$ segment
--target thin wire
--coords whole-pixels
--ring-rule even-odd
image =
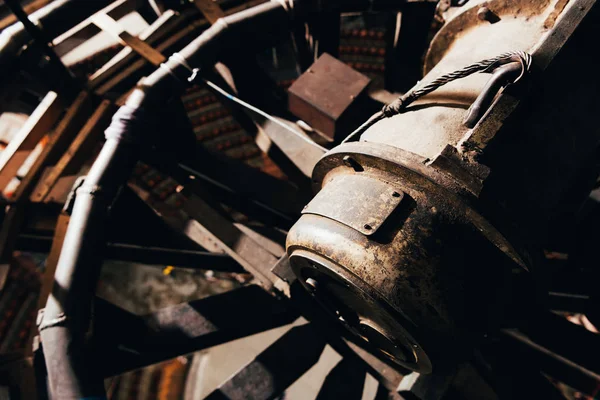
[[[324,151],[328,151],[327,149],[305,136],[294,130],[289,126],[278,119],[265,112],[258,108],[248,103],[229,93],[209,80],[203,79],[207,86],[218,92],[227,98],[256,113],[285,129],[291,133],[295,135],[304,141],[314,146],[318,147]]]
[[[490,72],[502,65],[512,62],[520,62],[522,67],[521,74],[517,77],[513,83],[518,81],[529,71],[532,61],[532,56],[526,52],[520,51],[516,51],[502,54],[496,57],[484,60],[467,66],[459,70],[445,74],[418,89],[413,89],[408,92],[391,103],[384,106],[381,111],[377,112],[363,124],[344,139],[342,143],[348,142],[350,140],[363,133],[374,124],[386,118],[402,113],[412,102],[446,84],[457,79],[463,78],[477,72]]]
[[[372,116],[364,123],[358,128],[346,137],[341,143],[342,144],[347,142],[358,135],[360,135],[366,131],[370,127],[376,123],[386,118],[383,111],[379,111]]]

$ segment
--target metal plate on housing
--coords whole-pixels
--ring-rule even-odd
[[[361,175],[342,174],[337,176],[319,192],[302,212],[302,214],[315,214],[332,219],[348,226],[368,236],[373,234],[396,208],[404,196],[402,192],[383,182],[376,179]]]

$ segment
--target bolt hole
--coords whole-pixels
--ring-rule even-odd
[[[372,228],[372,226],[368,224],[365,224],[364,227],[365,230],[371,230]]]
[[[392,196],[397,198],[400,197],[400,193],[396,192],[393,192]]]

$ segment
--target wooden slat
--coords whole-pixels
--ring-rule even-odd
[[[101,31],[92,21],[93,15],[53,40],[54,48],[57,54],[61,57],[92,37]],[[117,0],[106,7],[99,11],[99,13],[104,13],[117,20],[130,13],[136,10],[139,0]]]
[[[97,26],[117,39],[124,45],[129,47],[150,63],[156,66],[158,66],[166,60],[166,59],[161,53],[145,42],[137,37],[132,35],[126,31],[113,19],[106,14],[102,13],[97,13],[92,18],[92,22]]]
[[[39,183],[31,197],[31,201],[38,202],[50,202],[54,199],[46,198],[54,186],[61,176],[76,173],[90,155],[90,152],[97,143],[101,140],[103,132],[109,124],[110,120],[116,109],[115,105],[110,100],[104,100],[93,114],[73,141],[66,152],[45,179]]]
[[[36,146],[42,137],[47,134],[59,118],[62,112],[62,104],[55,92],[49,92],[28,119],[25,124],[10,142],[0,155],[0,190],[3,190],[6,186],[13,178],[25,160]]]
[[[0,231],[0,289],[2,288],[11,265],[13,253],[19,231],[22,229],[29,206],[25,202],[34,188],[45,167],[56,160],[68,145],[91,111],[91,102],[89,93],[83,92],[78,96],[57,127],[53,135],[24,178],[19,185],[12,199],[16,204],[11,205],[7,212]]]
[[[225,17],[225,14],[218,4],[212,0],[194,0],[195,5],[202,13],[209,22],[213,24],[220,18]]]
[[[92,112],[92,97],[88,92],[82,91],[75,100],[57,126],[43,150],[20,183],[13,196],[13,201],[18,202],[28,198],[34,189],[37,182],[46,167],[56,162],[81,128],[89,116]]]
[[[152,45],[164,37],[177,28],[177,26],[183,18],[183,16],[171,10],[168,10],[164,13],[146,29],[140,33],[139,38],[149,44]],[[89,78],[89,87],[94,88],[103,82],[112,75],[132,61],[136,55],[134,51],[129,47],[125,47],[116,55],[93,74]]]

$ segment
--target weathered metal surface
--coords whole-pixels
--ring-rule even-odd
[[[554,1],[540,0],[536,1],[485,2],[481,1],[469,2],[459,9],[460,11],[443,26],[433,40],[425,59],[424,76],[420,82],[428,82],[445,73],[452,72],[475,62],[507,52],[520,50],[535,53],[543,42],[551,39],[548,35],[549,31],[543,25],[546,18],[554,9]],[[489,74],[475,74],[468,77],[449,83],[411,105],[406,112],[380,122],[363,134],[363,139],[372,142],[384,143],[407,150],[433,160],[448,144],[457,146],[472,133],[463,123],[468,107],[478,96],[489,79]],[[476,14],[482,3],[500,16],[501,20],[493,24],[480,20]],[[538,64],[540,57],[534,54],[534,64]]]
[[[573,176],[596,147],[598,136],[591,117],[578,124],[581,133],[566,129],[577,107],[561,113],[550,97],[527,92],[524,83],[499,92],[483,94],[483,106],[470,130],[462,124],[468,107],[484,89],[489,77],[481,73],[449,83],[408,108],[405,112],[376,123],[363,134],[360,143],[346,143],[332,150],[319,161],[313,173],[313,185],[318,194],[288,236],[287,248],[291,265],[302,284],[334,318],[396,363],[425,374],[433,371],[441,360],[460,359],[460,354],[478,342],[473,334],[496,319],[497,324],[511,299],[510,288],[516,281],[509,275],[514,262],[527,270],[536,265],[537,242],[521,228],[533,228],[538,232],[567,186],[567,170]],[[527,3],[518,0],[509,2],[469,2],[437,33],[426,59],[424,82],[500,53],[519,50],[533,53],[534,64],[545,81],[544,88],[556,90],[555,80],[569,99],[580,102],[587,115],[597,115],[599,105],[585,96],[584,87],[597,87],[596,78],[587,83],[567,61],[577,57],[577,41],[593,35],[600,11],[587,13],[592,3],[586,0],[570,3],[542,0]],[[389,212],[379,229],[370,236],[353,224],[364,223],[360,216],[374,214],[381,206],[370,200],[382,185],[405,195],[401,203]],[[559,155],[565,162],[550,164],[550,155],[563,152],[566,146],[568,155]],[[519,98],[529,96],[537,103],[520,106]],[[362,178],[361,184],[347,185],[348,176]],[[571,71],[569,83],[561,82],[565,70]],[[350,201],[351,195],[361,207],[358,214]],[[539,180],[538,176],[557,177],[557,181]],[[522,145],[514,148],[515,130]],[[321,207],[328,212],[313,212]],[[520,115],[508,119],[520,109]]]
[[[277,262],[277,258],[269,252],[249,236],[237,228],[229,221],[212,208],[203,200],[196,196],[192,195],[183,206],[183,210],[198,224],[194,224],[199,230],[219,244],[225,252],[242,265],[246,271],[252,273],[257,280],[266,290],[270,290],[277,278],[270,270]]]
[[[400,203],[404,195],[391,186],[381,181],[375,181],[360,175],[341,175],[336,179],[332,179],[327,190],[319,192],[303,211],[302,214],[314,214],[332,219],[348,226],[366,235],[371,235],[376,232]]]
[[[393,191],[404,194],[403,200],[390,214],[375,234],[368,236],[331,219],[312,214],[304,214],[288,235],[287,248],[292,268],[302,283],[330,313],[359,338],[363,339],[389,359],[403,366],[425,373],[431,372],[433,360],[444,363],[457,358],[471,346],[468,332],[478,325],[481,329],[486,323],[473,316],[490,315],[499,304],[496,294],[483,288],[495,287],[499,280],[505,280],[510,262],[503,252],[522,263],[508,242],[483,218],[471,208],[472,194],[454,178],[426,166],[422,158],[387,146],[369,143],[347,143],[330,152],[316,167],[314,175],[315,187],[323,186],[317,198],[340,203],[348,200],[322,195],[339,180],[349,175],[363,178],[362,191],[376,193],[382,182]],[[352,157],[360,168],[348,167],[343,163],[346,156]],[[372,201],[364,206],[366,210],[377,205]],[[464,243],[469,243],[469,251],[463,250]],[[481,260],[486,260],[486,268],[481,268]],[[476,298],[477,302],[467,301]]]
[[[319,163],[315,168],[313,179],[313,189],[319,190],[323,182],[327,182],[328,174],[333,170],[344,164],[344,158],[351,157],[367,173],[375,173],[378,179],[401,186],[408,185],[422,195],[427,193],[436,199],[446,201],[445,208],[454,214],[458,213],[468,220],[492,243],[514,261],[524,268],[528,268],[526,261],[500,232],[483,216],[474,207],[478,201],[471,191],[470,174],[484,176],[487,172],[484,166],[480,169],[466,164],[461,164],[460,169],[469,168],[469,179],[465,179],[465,174],[450,174],[447,170],[428,167],[428,160],[417,155],[400,149],[375,143],[360,142],[362,143],[346,143],[337,147],[329,152]]]
[[[323,54],[303,75],[299,77],[289,89],[289,110],[299,118],[308,123],[317,130],[325,134],[329,139],[333,140],[337,132],[344,128],[344,119],[351,118],[353,112],[351,106],[365,90],[370,82],[369,78],[354,70],[342,62],[327,54]]]

